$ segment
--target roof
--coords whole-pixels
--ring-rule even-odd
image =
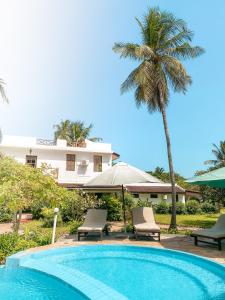
[[[98,175],[94,178],[88,181],[84,186],[85,187],[94,187],[99,186],[97,187],[104,186],[102,187],[108,186],[106,187],[120,186],[132,183],[144,183],[148,182],[157,183],[162,183],[159,179],[139,169],[128,164],[123,162],[120,162]]]
[[[168,194],[172,193],[171,184],[164,183],[156,184],[146,183],[148,184],[130,184],[126,185],[126,188],[128,192],[133,193],[155,193]],[[176,186],[176,193],[179,194],[184,194],[185,192],[185,190],[179,186],[177,184]]]

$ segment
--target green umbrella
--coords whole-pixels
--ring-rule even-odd
[[[206,173],[192,178],[185,181],[191,184],[201,185],[205,185],[216,188],[225,188],[225,167],[223,167]]]

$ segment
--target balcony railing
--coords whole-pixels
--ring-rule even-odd
[[[37,139],[36,142],[37,145],[53,146],[57,145],[56,144],[56,141],[54,140],[41,139]]]

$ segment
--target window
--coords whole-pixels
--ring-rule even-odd
[[[179,197],[177,193],[176,196],[176,202],[179,202]]]
[[[156,194],[152,194],[151,193],[150,198],[158,198],[158,195]]]
[[[138,193],[134,193],[133,196],[135,198],[139,198],[139,194]]]
[[[75,171],[75,155],[73,154],[67,154],[66,157],[66,171]]]
[[[26,164],[34,168],[38,167],[37,166],[37,156],[35,156],[27,155],[26,158]]]
[[[96,155],[94,157],[94,172],[102,172],[102,156]]]

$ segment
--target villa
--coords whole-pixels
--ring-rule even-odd
[[[86,140],[78,145],[68,146],[66,140],[58,139],[56,141],[52,140],[41,139],[34,137],[3,135],[0,144],[0,153],[12,157],[21,163],[30,165],[33,167],[39,167],[43,164],[47,165],[49,170],[59,184],[69,189],[79,188],[98,175],[112,167],[112,162],[119,158],[119,154],[113,151],[111,144]],[[163,182],[152,176],[151,182],[147,183],[130,184],[126,186],[126,190],[131,193],[134,197],[149,201],[153,203],[159,202],[163,200],[171,202],[171,185]],[[176,187],[177,201],[184,203],[191,196],[199,197],[177,185]]]
[[[0,144],[0,153],[12,157],[21,163],[30,165],[33,167],[39,167],[43,164],[47,164],[52,172],[56,181],[60,184],[68,188],[73,188],[81,186],[93,177],[112,166],[112,161],[118,158],[120,156],[112,151],[111,144],[94,142],[87,140],[77,146],[68,146],[66,140],[58,139],[56,141],[52,140],[40,139],[33,137],[3,135]]]

